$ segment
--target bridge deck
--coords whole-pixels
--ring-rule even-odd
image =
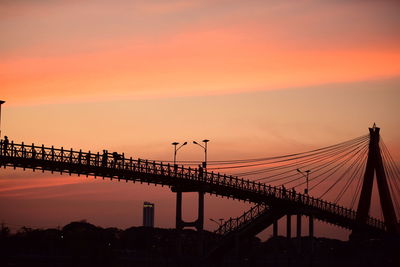
[[[105,177],[118,180],[133,181],[164,185],[176,188],[191,188],[208,193],[251,202],[258,204],[263,203],[269,206],[278,206],[286,209],[294,209],[305,214],[312,214],[318,219],[349,229],[357,227],[373,231],[382,232],[387,231],[384,222],[374,218],[369,217],[364,225],[357,225],[355,211],[336,204],[306,195],[261,183],[232,176],[213,172],[203,172],[202,170],[140,159],[126,158],[124,154],[118,155],[110,153],[104,154],[54,148],[50,147],[10,143],[8,144],[0,140],[0,165],[22,168],[37,169],[54,172]]]

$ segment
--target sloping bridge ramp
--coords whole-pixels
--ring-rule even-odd
[[[285,215],[288,211],[280,207],[270,207],[263,203],[254,206],[237,218],[230,218],[215,231],[215,233],[221,235],[220,240],[215,246],[208,251],[205,257],[205,261],[213,261],[223,255],[229,250],[238,245],[239,242],[245,238],[251,237],[256,235],[271,225]]]

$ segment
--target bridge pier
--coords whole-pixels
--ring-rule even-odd
[[[203,230],[204,226],[204,194],[206,194],[202,191],[182,190],[183,189],[171,188],[173,189],[171,190],[176,192],[176,229],[182,230],[186,227],[195,227],[197,231]],[[183,221],[182,216],[182,193],[185,192],[197,192],[198,194],[198,219],[192,222],[187,222]]]
[[[296,240],[297,246],[297,253],[300,254],[301,254],[302,250],[301,230],[302,226],[302,216],[299,212],[296,216],[296,221],[297,219],[296,226],[296,234],[297,242]]]
[[[300,240],[301,238],[301,226],[302,228],[301,214],[297,214],[297,232],[296,234],[298,239]]]
[[[182,220],[182,192],[176,192],[176,229],[182,229],[183,227],[181,226]]]
[[[287,225],[287,229],[286,231],[287,235],[287,239],[289,239],[290,241],[291,237],[291,214],[287,214],[287,221],[286,219]]]
[[[310,215],[309,218],[309,237],[312,238],[314,237],[314,220],[312,215]]]

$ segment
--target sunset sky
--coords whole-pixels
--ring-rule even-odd
[[[171,160],[173,155],[171,142],[209,139],[209,160],[253,158],[301,152],[345,141],[368,133],[368,128],[375,122],[382,128],[381,134],[396,161],[400,162],[400,5],[397,0],[372,1],[302,0],[298,1],[210,0],[163,1],[93,0],[89,1],[3,0],[0,5],[0,99],[7,101],[2,107],[2,134],[15,141],[94,151],[117,151],[136,158]],[[13,226],[52,227],[83,219],[103,227],[115,226],[123,228],[141,225],[141,207],[144,200],[156,203],[156,226],[174,228],[175,196],[166,188],[81,177],[9,169],[0,169],[0,220]],[[206,196],[206,229],[211,230],[217,226],[207,219],[241,215],[251,204]],[[182,148],[178,154],[178,160],[203,160],[203,150],[192,144]],[[195,194],[188,194],[185,210],[185,219],[195,219]],[[348,232],[336,233],[337,228],[328,228],[322,225],[315,233],[347,238]]]

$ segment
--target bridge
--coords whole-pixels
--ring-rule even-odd
[[[219,161],[211,162],[213,171],[156,161],[137,159],[120,154],[104,152],[103,153],[44,146],[38,146],[34,144],[16,143],[5,140],[0,140],[0,166],[54,172],[108,178],[120,181],[145,183],[170,187],[176,195],[176,228],[193,227],[202,231],[204,222],[204,193],[255,203],[255,206],[238,218],[230,218],[215,231],[221,236],[221,245],[214,250],[217,251],[227,244],[231,245],[230,239],[240,236],[255,235],[270,225],[274,225],[274,236],[277,231],[277,220],[286,215],[288,216],[287,223],[288,235],[290,235],[290,215],[297,215],[297,232],[301,231],[301,215],[310,217],[310,235],[313,235],[313,220],[316,219],[351,230],[354,234],[367,233],[371,235],[380,235],[395,234],[400,231],[393,202],[397,205],[396,198],[392,198],[394,190],[398,190],[398,170],[391,160],[386,171],[382,159],[391,159],[386,153],[382,156],[381,151],[387,151],[379,147],[379,128],[375,127],[370,128],[370,134],[335,145],[302,153],[283,156],[248,160]],[[357,187],[360,192],[360,198],[357,210],[341,205],[335,201],[331,201],[309,195],[307,172],[307,190],[303,193],[297,192],[294,185],[289,191],[284,185],[298,180],[303,177],[293,178],[294,174],[287,171],[306,166],[313,166],[314,173],[330,174],[326,168],[337,173],[338,167],[346,167],[345,171],[338,177],[323,195],[325,195],[343,179],[346,191],[350,186],[350,181],[357,175],[362,176],[361,168],[365,167],[364,177]],[[183,192],[197,192],[199,197],[197,221],[185,223],[182,218],[182,196]],[[376,173],[384,220],[374,218],[369,215],[374,172]],[[289,182],[276,185],[260,182],[266,178],[247,179],[243,176],[270,172],[269,181],[281,181],[289,178]],[[241,173],[242,177],[214,172],[214,170],[228,170],[240,168],[252,169]],[[324,180],[323,175],[317,175],[309,181],[314,181],[319,185],[318,178]],[[343,188],[338,195],[337,199],[346,192]],[[365,159],[364,166],[359,159]],[[386,178],[389,173],[391,178]],[[395,176],[396,180],[391,180]]]

